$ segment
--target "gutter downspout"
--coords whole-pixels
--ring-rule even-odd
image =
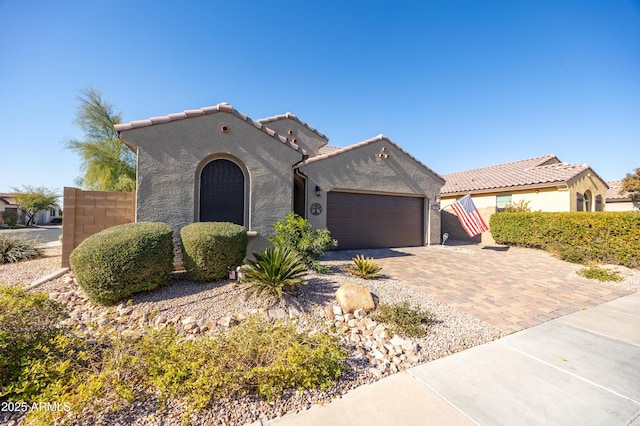
[[[301,160],[296,163],[292,166],[294,170],[294,175],[299,176],[304,182],[304,207],[306,213],[307,205],[307,177],[304,173],[300,171],[298,166],[305,162],[310,157],[306,152],[304,152]],[[292,211],[296,210],[295,209],[295,182],[294,185],[294,198],[292,201]]]

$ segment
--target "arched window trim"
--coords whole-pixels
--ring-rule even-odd
[[[243,194],[244,206],[244,210],[243,225],[247,230],[251,230],[251,219],[250,208],[251,204],[250,181],[250,174],[244,163],[234,156],[222,153],[218,153],[207,156],[203,159],[196,169],[194,191],[194,222],[200,222],[200,194],[202,173],[207,165],[214,161],[223,159],[228,160],[237,165],[243,174],[244,182]]]

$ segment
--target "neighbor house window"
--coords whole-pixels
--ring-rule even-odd
[[[50,212],[49,212],[51,217],[55,217],[56,215],[56,209],[54,208],[50,208]]]
[[[584,207],[584,199],[583,194],[579,193],[576,193],[576,211],[583,211]]]
[[[589,212],[592,210],[592,197],[590,191],[586,191],[584,194],[584,211]]]
[[[603,211],[602,195],[597,195],[595,198],[595,211]]]
[[[504,211],[505,207],[510,204],[511,204],[512,200],[512,194],[503,194],[499,195],[496,195],[496,203],[497,211]]]
[[[199,221],[204,222],[229,222],[244,226],[245,176],[240,167],[232,161],[225,159],[217,159],[208,163],[202,170],[200,178],[200,188]]]

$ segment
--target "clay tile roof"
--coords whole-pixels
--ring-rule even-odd
[[[563,163],[554,155],[538,157],[449,174],[444,175],[446,182],[441,191],[442,194],[465,193],[486,190],[518,187],[536,185],[565,183],[583,171],[589,169],[589,165],[574,165]]]
[[[627,201],[631,201],[631,199],[628,192],[626,192],[621,194],[620,192],[623,186],[622,184],[622,180],[617,180],[615,181],[608,181],[609,188],[605,196],[606,202]]]
[[[335,146],[329,145],[324,145],[326,146],[322,146],[319,150],[319,155],[320,155],[332,152],[343,148]]]
[[[373,138],[342,148],[334,147],[329,151],[310,158],[299,165],[299,167],[319,161],[326,160],[354,150],[367,145],[380,141],[385,141],[406,155],[432,174],[439,179],[444,182],[443,177],[438,174],[406,151],[394,142],[382,134],[381,134]]]
[[[265,124],[271,122],[287,119],[291,119],[297,122],[328,142],[329,138],[325,135],[303,121],[293,114],[289,112],[288,113],[273,116],[264,118],[257,120],[260,123]]]
[[[230,105],[226,103],[221,103],[214,106],[210,106],[191,110],[186,110],[182,112],[169,114],[165,116],[154,117],[144,120],[139,120],[115,125],[115,130],[118,132],[156,125],[189,118],[207,115],[220,112],[230,113],[260,130],[284,144],[306,155],[306,151],[296,144],[265,126],[261,122],[252,120],[246,115],[236,110]]]

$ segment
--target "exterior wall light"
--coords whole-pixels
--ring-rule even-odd
[[[321,191],[322,191],[320,187],[321,186],[316,185],[315,188],[316,195],[319,197],[320,195],[321,197]]]

